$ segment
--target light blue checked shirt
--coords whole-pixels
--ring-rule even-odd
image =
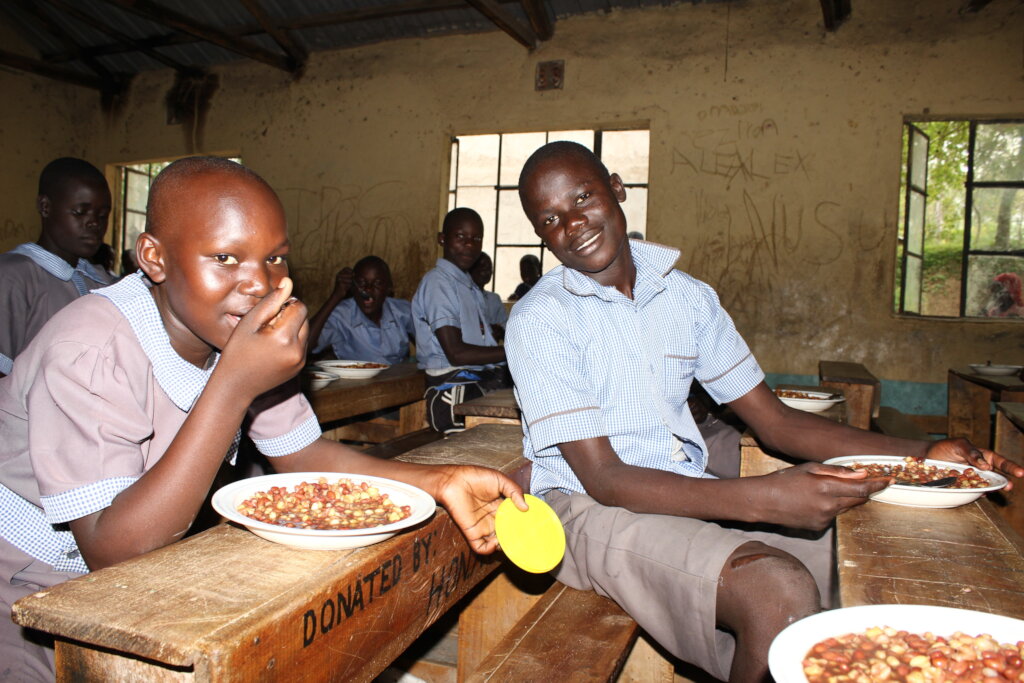
[[[412,300],[412,312],[415,328],[416,350],[418,365],[432,375],[440,375],[454,368],[447,358],[435,334],[441,327],[449,326],[461,329],[463,342],[478,346],[497,346],[486,316],[482,291],[472,280],[470,275],[448,260],[440,257],[433,269],[424,275]],[[459,366],[479,369],[484,366]]]
[[[355,360],[391,364],[401,363],[407,359],[409,354],[409,339],[414,333],[410,301],[388,297],[384,302],[379,326],[366,317],[354,298],[345,299],[333,309],[323,327],[314,352],[318,353],[330,346],[336,358],[346,360]]]
[[[23,243],[0,257],[0,270],[11,269],[12,277],[17,277],[17,267],[11,259],[10,255],[19,255],[31,260],[34,264],[54,278],[73,286],[73,291],[50,291],[53,287],[43,286],[49,291],[21,290],[32,286],[25,282],[9,282],[4,278],[0,278],[0,284],[6,291],[0,293],[0,324],[25,329],[10,329],[0,333],[0,373],[10,374],[14,358],[52,314],[78,296],[86,294],[89,290],[109,284],[111,280],[109,275],[84,259],[80,259],[74,268],[62,258],[34,243]],[[44,310],[31,310],[40,305]]]
[[[488,323],[492,325],[498,325],[503,327],[507,324],[508,314],[500,296],[494,292],[484,291],[485,311],[485,316]]]
[[[607,436],[620,459],[629,465],[665,470],[692,477],[712,477],[706,472],[706,448],[686,403],[692,381],[697,378],[715,400],[722,404],[743,396],[764,379],[764,374],[711,287],[674,268],[680,251],[645,241],[630,240],[637,271],[633,300],[577,271],[560,266],[549,271],[511,311],[505,343],[516,395],[524,417],[524,453],[534,464],[530,491],[540,496],[555,488],[567,493],[586,491],[557,447],[560,443]]]
[[[219,358],[219,353],[205,370],[188,363],[174,351],[144,276],[139,272],[95,293],[113,304],[132,330],[119,331],[117,314],[105,307],[97,308],[94,297],[85,297],[64,308],[19,358],[13,376],[0,380],[1,434],[5,437],[0,445],[0,537],[27,554],[51,565],[57,571],[88,572],[66,523],[103,509],[158,461],[175,434],[155,432],[169,425],[180,425],[201,394]],[[265,410],[250,409],[255,444],[264,454],[274,458],[301,450],[321,436],[318,421],[301,394],[267,399]],[[60,415],[64,401],[84,414],[62,418],[77,440],[101,439],[104,446],[95,453],[61,453],[61,438],[53,424],[29,423],[29,408],[33,404]],[[44,362],[55,348],[58,360],[64,347],[70,349],[71,364],[85,359],[86,369],[53,367]],[[42,463],[29,447],[37,442],[58,452]],[[74,331],[94,320],[101,320],[105,330]],[[152,387],[145,377],[126,376],[143,372],[148,366],[158,387]],[[240,437],[238,432],[226,457],[233,461]],[[31,393],[38,382],[48,391]],[[282,435],[280,425],[291,425]],[[113,396],[103,395],[103,390],[116,392]],[[91,432],[82,438],[77,430]],[[134,419],[145,424],[126,424]],[[133,332],[138,345],[130,343]],[[74,394],[49,393],[63,390]]]

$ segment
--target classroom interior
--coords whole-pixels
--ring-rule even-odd
[[[0,20],[0,87],[5,105],[0,110],[0,183],[5,189],[0,226],[0,252],[38,237],[35,201],[38,172],[51,158],[80,156],[104,170],[117,195],[117,167],[204,153],[239,158],[277,190],[286,209],[292,245],[290,262],[298,293],[313,312],[328,298],[338,269],[372,253],[391,265],[396,296],[410,300],[421,277],[441,254],[435,236],[450,205],[453,138],[550,131],[649,130],[644,237],[682,250],[677,267],[714,286],[771,383],[818,384],[820,361],[860,363],[880,380],[879,403],[920,419],[915,424],[934,435],[945,433],[949,371],[973,363],[1024,364],[1024,319],[901,315],[894,304],[900,252],[904,122],[930,119],[1011,120],[1024,118],[1024,5],[1016,0],[853,0],[851,11],[829,28],[830,11],[852,4],[841,0],[690,0],[658,3],[610,3],[600,10],[556,16],[552,35],[530,49],[499,28],[371,42],[344,48],[311,50],[300,72],[229,54],[208,69],[215,83],[196,111],[172,116],[167,98],[177,79],[174,68],[147,68],[132,76],[127,89],[108,103],[96,89],[16,67],[13,54],[41,64],[41,53],[14,22]],[[537,90],[538,64],[562,62],[560,88]]]

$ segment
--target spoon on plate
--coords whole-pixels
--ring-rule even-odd
[[[950,476],[918,484],[916,486],[939,488],[944,488],[956,482],[957,478],[956,476]]]

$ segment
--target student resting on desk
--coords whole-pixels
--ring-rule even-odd
[[[71,301],[93,289],[108,284],[113,280],[103,269],[89,262],[102,243],[111,207],[111,197],[104,175],[91,164],[81,159],[66,157],[49,162],[40,175],[36,206],[41,219],[41,233],[37,242],[23,244],[0,256],[0,377],[10,373],[13,360],[53,315]]]
[[[838,513],[862,503],[889,480],[812,461],[763,477],[716,479],[706,473],[706,450],[686,403],[691,382],[696,378],[718,403],[727,403],[768,447],[811,461],[858,453],[883,453],[958,461],[1020,477],[1024,470],[989,451],[975,449],[965,440],[917,442],[859,430],[784,406],[764,383],[764,375],[712,288],[673,268],[679,250],[643,241],[629,241],[620,202],[626,199],[624,186],[588,149],[574,143],[558,142],[544,146],[528,159],[518,182],[523,208],[535,231],[563,265],[548,272],[512,311],[507,331],[506,348],[524,421],[524,452],[533,463],[531,490],[553,506],[567,530],[567,554],[554,576],[563,583],[611,597],[668,651],[723,680],[758,681],[767,678],[767,650],[774,636],[791,622],[819,610],[822,597],[812,575],[801,561],[784,550],[787,535],[748,532],[747,524],[771,524],[813,530],[826,529]]]
[[[80,298],[58,313],[15,361],[12,374],[0,381],[0,537],[0,676],[10,680],[52,679],[52,652],[28,641],[9,617],[12,602],[34,591],[170,544],[186,534],[225,459],[234,457],[243,419],[251,437],[277,471],[337,471],[388,477],[419,486],[447,507],[476,552],[494,551],[493,512],[504,495],[525,509],[518,486],[502,474],[485,468],[412,465],[373,458],[321,438],[318,422],[294,378],[304,364],[308,326],[304,306],[292,298],[286,260],[289,250],[284,209],[272,189],[254,172],[222,158],[188,158],[171,163],[154,181],[149,198],[146,232],[137,240],[136,254],[142,271],[90,296]]]
[[[510,386],[504,350],[496,341],[486,316],[482,291],[474,282],[468,272],[480,257],[483,232],[482,220],[475,210],[457,207],[446,214],[438,240],[444,251],[434,267],[424,275],[412,300],[412,307],[418,365],[426,371],[428,387],[425,396],[428,420],[433,430],[447,434],[464,429],[464,421],[452,412],[453,406],[493,390]]]
[[[476,263],[470,270],[470,276],[483,293],[484,299],[485,319],[490,326],[492,333],[497,341],[501,342],[504,337],[504,327],[507,321],[508,315],[500,296],[494,292],[484,289],[491,279],[493,274],[493,264],[491,258],[486,252],[482,252]]]
[[[337,274],[334,291],[310,322],[310,336],[314,353],[318,354],[330,348],[335,358],[345,360],[355,360],[389,364],[401,363],[409,358],[409,339],[414,333],[410,302],[388,296],[393,287],[390,270],[386,262],[379,257],[370,255],[359,260],[353,269],[344,268]],[[351,289],[352,296],[344,298]]]

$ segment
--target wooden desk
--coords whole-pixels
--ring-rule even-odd
[[[837,516],[837,555],[841,606],[896,603],[936,605],[969,609],[1024,618],[1024,541],[1008,527],[989,501],[982,498],[977,502],[953,509],[922,509],[870,502]]]
[[[996,407],[994,449],[1000,454],[1018,464],[1024,466],[1024,403],[998,402]],[[1003,517],[1018,534],[1024,536],[1024,484],[1018,482],[1015,489],[1008,492],[1000,492],[997,508]]]
[[[454,413],[465,417],[466,428],[471,428],[477,425],[490,423],[507,424],[520,424],[520,411],[514,396],[514,391],[510,388],[493,391],[481,397],[470,400],[457,405],[453,409]]]
[[[329,423],[383,410],[399,409],[398,423],[390,428],[389,433],[371,436],[367,441],[381,441],[426,427],[424,395],[426,388],[426,374],[411,362],[391,366],[373,378],[365,379],[338,379],[323,389],[306,393],[321,424]],[[344,434],[335,438],[346,438]]]
[[[484,557],[474,554],[446,512],[439,508],[432,518],[419,527],[367,548],[337,551],[302,551],[265,541],[243,529],[223,524],[167,547],[24,598],[12,607],[16,623],[50,632],[57,637],[58,680],[158,680],[165,681],[342,680],[369,681],[401,654],[429,625],[501,565],[501,555]],[[522,467],[520,430],[515,426],[487,425],[414,450],[402,458],[424,462],[468,462],[490,466],[510,474]]]
[[[848,419],[848,424],[863,429],[871,429],[871,417],[877,417],[879,413],[881,389],[879,380],[860,363],[836,361],[819,361],[819,378],[821,386],[834,390],[842,391],[846,399]]]
[[[992,421],[991,402],[1024,402],[1024,381],[1016,376],[987,376],[975,374],[970,368],[951,368],[948,372],[948,413],[947,434],[951,437],[967,437],[977,446],[988,448],[992,446]]]

